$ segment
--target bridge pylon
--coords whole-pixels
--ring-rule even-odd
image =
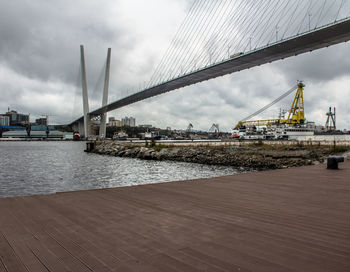
[[[108,94],[109,82],[110,66],[111,52],[111,48],[108,48],[107,54],[107,58],[105,74],[104,86],[103,93],[102,104],[102,108],[104,108],[108,103]],[[100,125],[99,134],[99,138],[101,139],[105,138],[106,134],[106,124],[107,114],[106,110],[101,114]]]
[[[82,45],[80,45],[81,59],[81,68],[82,88],[83,105],[84,123],[84,135],[81,136],[83,136],[87,139],[89,136],[89,127],[90,121],[89,112],[88,93],[86,77],[85,57],[84,54],[84,46]]]
[[[84,46],[80,44],[81,62],[81,74],[82,86],[83,108],[83,121],[78,121],[73,127],[74,129],[79,131],[80,135],[87,140],[91,136],[95,136],[95,129],[93,124],[96,120],[96,118],[100,120],[99,137],[101,139],[105,137],[106,133],[106,128],[107,110],[101,113],[96,115],[91,115],[89,112],[89,104],[87,82],[86,71],[84,50]],[[111,52],[111,48],[108,48],[106,65],[104,85],[103,91],[102,104],[102,109],[107,105],[108,101],[109,77],[110,72]]]

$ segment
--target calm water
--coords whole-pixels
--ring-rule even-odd
[[[236,168],[220,166],[212,166],[188,163],[164,161],[147,161],[135,159],[90,154],[83,152],[86,143],[80,142],[0,142],[0,197],[36,194],[45,194],[66,191],[100,188],[126,186],[180,180],[227,175],[237,173]]]

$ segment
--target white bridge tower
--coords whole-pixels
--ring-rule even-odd
[[[82,86],[83,108],[84,120],[83,127],[83,131],[79,130],[80,134],[86,139],[88,139],[90,135],[90,126],[91,118],[95,118],[97,116],[90,116],[89,111],[88,90],[87,88],[86,69],[85,65],[84,46],[80,44],[81,60],[81,72]],[[106,106],[108,102],[109,77],[110,72],[111,52],[111,48],[108,48],[106,65],[104,85],[103,92],[102,103],[102,107]],[[99,137],[100,139],[105,138],[106,134],[106,124],[107,114],[106,109],[100,116],[100,122]]]

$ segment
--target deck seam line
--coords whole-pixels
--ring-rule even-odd
[[[16,257],[17,258],[18,258],[25,269],[29,272],[30,272],[26,266],[23,261],[17,254],[15,250],[6,237],[2,231],[0,229],[0,235],[2,235],[4,239],[12,250],[14,254]],[[5,267],[4,263],[3,264]],[[7,271],[6,267],[5,268]]]
[[[0,261],[4,269],[8,272],[9,272],[2,259],[0,255]]]
[[[52,272],[54,272],[48,268],[50,267],[47,267],[41,259],[37,255],[32,249],[32,248],[27,245],[26,245],[27,247],[41,264],[45,267],[46,270],[47,268],[47,271]]]
[[[81,259],[74,255],[64,246],[55,238],[48,232],[45,230],[44,230],[46,234],[48,234],[52,239],[56,241],[56,243],[60,245],[65,251],[75,259],[79,261],[81,263],[87,268],[91,271],[95,271],[83,261]]]

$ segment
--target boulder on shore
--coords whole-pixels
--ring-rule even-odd
[[[92,152],[100,154],[122,157],[128,157],[149,160],[167,160],[207,164],[216,165],[220,165],[258,169],[274,169],[309,165],[318,162],[323,162],[328,155],[332,153],[332,149],[327,147],[309,147],[297,146],[293,147],[289,146],[221,146],[216,147],[208,146],[184,146],[180,147],[166,146],[156,146],[152,147],[132,145],[122,145],[112,141],[104,141],[98,143]]]

